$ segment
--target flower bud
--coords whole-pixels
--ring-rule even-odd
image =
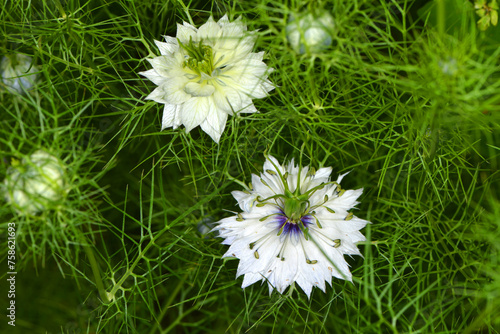
[[[66,193],[64,180],[65,174],[65,170],[61,161],[57,158],[41,150],[37,150],[27,159],[23,159],[21,162],[14,160],[11,167],[8,168],[6,177],[4,183],[6,201],[14,206],[17,212],[24,214],[34,214],[48,209],[62,199]]]
[[[4,56],[0,64],[0,79],[8,90],[20,93],[30,90],[34,85],[37,78],[37,70],[36,66],[32,66],[32,58],[28,56],[19,54],[9,56]]]
[[[315,53],[320,52],[328,48],[332,43],[332,31],[335,25],[332,16],[327,13],[317,16],[310,13],[296,16],[291,16],[289,23],[286,28],[286,32],[288,40],[291,45],[298,53],[303,54],[307,52]]]

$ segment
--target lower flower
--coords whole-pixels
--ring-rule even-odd
[[[345,175],[340,175],[336,181],[330,181],[331,168],[322,168],[317,171],[311,168],[295,166],[293,160],[286,166],[281,166],[274,157],[269,156],[264,164],[264,172],[259,176],[252,174],[252,189],[245,191],[234,191],[232,194],[243,211],[234,216],[222,219],[215,228],[224,239],[223,244],[231,245],[223,257],[234,257],[240,259],[236,277],[244,275],[242,287],[244,288],[258,281],[268,281],[270,294],[274,288],[281,293],[295,281],[310,298],[313,285],[318,287],[324,292],[326,288],[325,282],[331,285],[331,277],[352,280],[352,276],[343,255],[361,255],[356,244],[366,239],[359,231],[369,222],[354,216],[350,210],[358,203],[357,198],[362,194],[362,189],[352,190],[341,189],[340,182]]]

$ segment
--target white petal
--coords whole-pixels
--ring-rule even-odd
[[[340,184],[343,178],[348,174],[350,173],[348,172],[343,174],[342,174],[338,176],[338,178],[336,182]]]
[[[259,273],[247,273],[246,275],[245,273],[244,279],[242,284],[242,288],[245,288],[251,285],[260,280],[262,280],[262,275]]]
[[[242,21],[236,22],[236,21],[230,24],[226,24],[222,25],[221,34],[222,39],[232,37],[243,37],[246,30],[246,25],[241,22]],[[220,22],[219,20],[219,24],[220,26]]]
[[[144,72],[139,72],[139,74],[144,76],[158,86],[164,83],[167,79],[166,77],[159,75],[157,71],[154,69],[149,70]]]
[[[325,168],[321,168],[316,171],[315,178],[327,178],[331,175],[332,169],[331,167],[327,167]]]
[[[254,105],[255,104],[251,103],[246,105],[244,103],[244,107],[238,112],[241,113],[254,113],[258,112],[258,111]]]
[[[228,114],[221,110],[216,107],[214,102],[212,101],[210,106],[213,106],[207,116],[204,122],[201,123],[201,127],[205,132],[211,136],[214,141],[218,143],[224,129],[226,125]]]
[[[180,116],[182,122],[186,128],[187,133],[195,127],[201,124],[205,120],[207,116],[210,111],[210,107],[209,98],[205,97],[194,97],[189,99],[184,103],[183,107],[183,111]]]
[[[220,26],[214,21],[212,17],[210,17],[210,19],[204,24],[198,28],[198,40],[200,40],[210,38],[214,38],[218,36],[220,34],[221,30]]]
[[[191,95],[195,97],[205,97],[210,96],[214,93],[215,89],[214,86],[207,84],[200,84],[196,82],[190,82],[185,85],[184,90],[186,93]]]
[[[217,23],[222,27],[228,24],[230,24],[230,22],[226,13],[223,17],[221,17]]]
[[[155,101],[159,103],[168,103],[168,102],[166,98],[166,94],[162,86],[156,88],[144,99],[148,100],[152,100]]]
[[[175,129],[181,124],[179,112],[181,108],[179,105],[166,104],[164,108],[164,110],[162,118],[162,125],[161,130],[163,130],[168,127],[173,127],[173,129]]]
[[[161,87],[165,94],[165,98],[169,104],[181,104],[186,102],[191,99],[191,95],[186,93],[184,90],[184,88],[188,82],[188,79],[184,77],[178,77],[176,78],[172,78],[166,81]]]
[[[324,204],[334,210],[334,211],[339,210],[347,211],[353,207],[358,203],[357,200],[362,193],[364,189],[358,189],[356,190],[346,190],[342,196],[333,198],[332,198]]]
[[[231,193],[236,200],[237,200],[240,207],[243,211],[250,212],[250,211],[253,206],[257,196],[255,193],[249,193],[241,191],[233,191]]]
[[[174,68],[179,66],[177,61],[175,57],[161,56],[146,60],[152,65],[154,70],[160,75],[168,78],[172,76],[172,71]]]
[[[223,110],[227,114],[233,114],[233,112],[239,112],[242,107],[242,99],[238,91],[231,87],[218,87],[213,96],[215,104],[217,105],[217,108]]]
[[[163,36],[166,42],[166,43],[176,45],[178,46],[178,42],[176,38],[171,36],[167,36],[165,35]]]
[[[177,44],[166,43],[155,40],[156,41],[154,41],[159,50],[162,55],[169,55],[173,53],[179,49],[177,48],[179,48]]]
[[[176,36],[181,42],[185,44],[189,42],[191,37],[192,41],[197,41],[196,36],[197,38],[197,29],[191,25],[185,22],[182,26],[181,24],[177,24],[177,32]]]

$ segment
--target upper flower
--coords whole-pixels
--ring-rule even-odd
[[[231,245],[223,257],[235,257],[240,259],[237,276],[244,275],[242,287],[244,288],[260,280],[268,282],[270,293],[274,287],[281,293],[295,281],[309,297],[314,285],[325,291],[325,281],[331,284],[331,276],[351,281],[352,277],[343,255],[361,255],[356,245],[359,241],[365,241],[365,237],[359,232],[368,222],[355,216],[350,211],[357,203],[357,198],[362,194],[362,189],[352,190],[342,190],[339,184],[345,174],[338,177],[337,181],[330,181],[331,168],[322,168],[317,171],[308,167],[303,168],[295,166],[293,160],[285,167],[280,165],[274,157],[269,156],[264,164],[264,172],[259,176],[252,174],[253,189],[246,191],[237,191],[231,192],[244,212],[221,220],[216,228],[224,239],[223,244]]]
[[[269,70],[263,59],[264,52],[252,53],[254,42],[254,35],[249,33],[240,18],[231,23],[225,15],[216,23],[211,16],[208,21],[197,29],[188,23],[178,24],[176,38],[165,36],[166,43],[155,41],[162,55],[148,60],[154,68],[140,73],[159,86],[146,98],[165,104],[162,122],[162,129],[169,127],[177,128],[182,123],[188,132],[198,125],[218,143],[224,129],[228,115],[243,112],[252,113],[257,111],[252,102],[252,98],[264,98],[274,87],[267,78]]]
[[[32,154],[29,158],[21,161],[13,160],[12,166],[7,170],[7,174],[4,182],[5,190],[5,198],[19,213],[26,214],[35,214],[49,208],[51,204],[56,204],[63,197],[65,190],[64,173],[64,166],[60,160],[54,156],[42,150],[38,150]]]

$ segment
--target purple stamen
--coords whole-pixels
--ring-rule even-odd
[[[300,224],[292,223],[284,213],[281,209],[280,211],[282,213],[275,216],[275,221],[278,225],[280,230],[283,229],[282,233],[283,237],[288,236],[286,235],[291,234],[294,236],[298,236],[303,233]],[[300,219],[305,229],[313,222],[314,218],[310,215],[305,215]]]

